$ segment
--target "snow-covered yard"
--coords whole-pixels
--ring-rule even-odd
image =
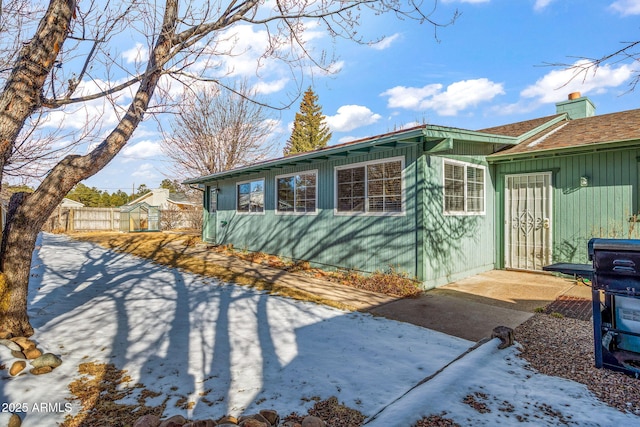
[[[29,310],[39,348],[60,355],[64,363],[48,375],[26,375],[10,378],[5,372],[0,388],[2,409],[22,403],[24,426],[52,426],[64,420],[66,398],[71,396],[67,386],[78,375],[78,364],[90,361],[111,362],[151,390],[171,398],[164,416],[179,414],[194,419],[216,418],[271,408],[284,415],[294,412],[303,413],[315,403],[310,399],[337,396],[339,401],[371,417],[387,406],[369,426],[409,426],[424,415],[445,413],[461,425],[556,425],[563,420],[576,425],[631,425],[640,419],[601,404],[580,384],[531,372],[516,355],[518,349],[496,350],[497,339],[479,347],[396,401],[421,380],[438,372],[475,343],[408,324],[287,299],[151,263],[133,256],[112,252],[90,243],[75,241],[60,235],[43,235],[34,259],[30,289]],[[0,362],[9,365],[13,359],[8,349],[0,345]],[[191,409],[180,409],[175,403],[185,398],[192,403]],[[51,410],[35,411],[45,402]],[[477,411],[482,404],[490,411]]]

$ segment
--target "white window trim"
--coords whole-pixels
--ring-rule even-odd
[[[334,215],[339,216],[406,216],[406,191],[405,168],[405,156],[396,156],[398,157],[393,157],[363,162],[346,164],[334,167]],[[382,164],[396,161],[401,161],[401,196],[402,210],[399,212],[368,212],[368,184],[367,165],[376,164]],[[365,212],[342,212],[337,210],[338,202],[338,170],[348,169],[365,166]]]
[[[276,175],[274,179],[274,183],[275,193],[274,197],[275,203],[275,210],[274,208],[275,215],[294,215],[298,216],[303,215],[318,215],[319,210],[318,205],[318,169],[308,170],[302,171],[286,174]],[[302,174],[314,174],[316,179],[315,206],[315,212],[284,212],[278,210],[278,179],[297,176]]]
[[[487,170],[486,166],[477,164],[448,159],[443,159],[442,168],[442,192],[443,212],[445,216],[481,216],[486,215],[487,197]],[[461,166],[465,166],[464,179],[464,201],[465,211],[447,211],[445,208],[445,164]],[[467,212],[467,177],[466,168],[471,167],[483,170],[483,210],[480,212]]]
[[[259,178],[256,178],[248,180],[240,181],[236,182],[234,198],[235,198],[235,211],[237,215],[265,215],[266,211],[266,180],[263,176]],[[263,181],[263,200],[264,206],[262,212],[246,212],[238,210],[238,186],[247,183],[255,182],[257,181]]]

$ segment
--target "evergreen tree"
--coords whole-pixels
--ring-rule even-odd
[[[293,126],[292,134],[287,143],[284,149],[284,155],[287,156],[293,154],[312,151],[326,146],[332,135],[325,121],[325,117],[322,113],[322,108],[318,103],[318,97],[314,92],[310,86],[305,93],[300,105],[300,112],[296,114]]]

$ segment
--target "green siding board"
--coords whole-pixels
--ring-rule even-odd
[[[457,156],[449,155],[445,157],[431,156],[427,158],[425,174],[424,216],[425,286],[434,287],[475,273],[492,269],[495,263],[494,258],[494,182],[491,170],[483,156]],[[486,183],[486,211],[484,215],[445,215],[443,205],[443,165],[446,158],[469,163],[487,166]]]
[[[593,237],[639,238],[638,231],[627,219],[638,211],[638,166],[636,158],[640,153],[640,149],[633,148],[622,150],[574,155],[568,155],[542,159],[518,160],[497,164],[497,202],[498,220],[501,230],[496,233],[496,251],[499,268],[504,266],[504,243],[502,239],[504,227],[504,176],[510,174],[552,171],[553,199],[552,238],[553,262],[565,262],[588,263],[587,242]],[[580,187],[580,179],[583,175],[588,177],[588,186]]]
[[[344,267],[367,271],[383,270],[393,266],[412,275],[417,275],[415,259],[415,225],[414,221],[415,201],[415,162],[417,150],[414,146],[401,149],[391,149],[386,151],[334,159],[243,176],[238,181],[265,178],[265,213],[256,215],[236,214],[235,209],[235,179],[220,181],[220,187],[218,220],[229,223],[218,232],[220,244],[233,244],[235,248],[270,253],[290,258],[307,260],[319,265]],[[402,216],[346,216],[334,215],[334,167],[343,165],[400,156],[405,156],[405,168],[406,214]],[[274,211],[275,203],[275,175],[318,169],[318,212],[314,215],[276,215]]]

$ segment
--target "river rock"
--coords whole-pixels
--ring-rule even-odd
[[[14,351],[20,351],[23,349],[17,344],[9,339],[0,339],[0,345],[2,345],[6,346],[9,350]]]
[[[19,359],[26,359],[26,357],[22,351],[11,351],[12,356]]]
[[[27,359],[31,360],[36,359],[41,356],[42,356],[42,352],[38,349],[35,347],[27,349],[26,348],[23,352]]]
[[[241,427],[270,427],[270,423],[261,421],[254,418],[246,418],[238,425]]]
[[[43,367],[47,366],[52,368],[56,368],[62,364],[62,360],[57,356],[51,353],[46,353],[41,356],[31,361],[31,365],[35,368]]]
[[[260,415],[261,415],[273,426],[277,426],[281,420],[277,411],[268,409],[269,410],[260,410]]]
[[[148,414],[141,417],[137,420],[133,426],[134,427],[158,427],[160,424],[160,419],[157,415]]]
[[[20,346],[22,350],[26,350],[31,348],[35,348],[36,346],[35,342],[25,337],[15,337],[11,339],[14,343],[15,343]]]
[[[26,368],[26,362],[21,360],[22,361],[17,361],[13,363],[11,367],[9,372],[11,376],[15,376],[21,372]]]
[[[8,423],[7,427],[21,427],[22,423],[22,420],[18,414],[12,413]]]
[[[187,421],[183,416],[179,415],[175,415],[165,420],[160,423],[159,427],[182,427],[185,423],[186,425]]]
[[[49,373],[54,369],[50,366],[43,366],[35,368],[34,368],[29,371],[31,374],[36,375],[40,375],[48,373]]]

